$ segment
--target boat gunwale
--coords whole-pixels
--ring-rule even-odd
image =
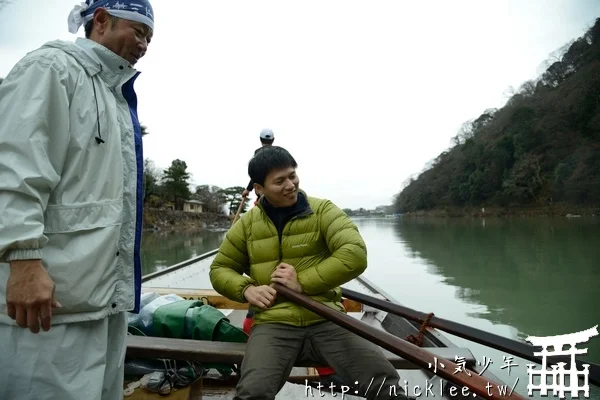
[[[180,269],[194,264],[210,257],[217,254],[218,248],[189,259],[160,270],[141,276],[141,282],[143,283],[162,276]]]

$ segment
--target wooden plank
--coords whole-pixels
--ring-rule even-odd
[[[248,309],[248,303],[241,303],[233,301],[221,295],[214,290],[208,289],[178,289],[159,287],[148,287],[144,286],[142,290],[143,293],[154,292],[160,295],[175,294],[187,300],[199,300],[218,309],[223,309],[244,310]],[[363,308],[362,304],[354,300],[344,299],[344,302],[347,312],[362,312]]]
[[[128,335],[126,339],[127,347],[126,355],[131,358],[154,359],[160,358],[193,361],[197,361],[207,363],[214,363],[237,364],[241,362],[245,352],[246,343],[237,343],[165,338]]]
[[[213,387],[202,387],[199,381],[198,383],[194,384],[193,388],[190,394],[190,400],[231,400],[235,395],[235,386]]]
[[[131,400],[164,400],[165,398],[171,400],[189,400],[192,387],[188,386],[183,388],[178,389],[174,389],[170,394],[166,396],[155,393],[149,391],[144,388],[136,388],[132,394],[128,396],[125,396],[126,399]],[[124,384],[124,388],[128,387]]]
[[[284,385],[273,400],[305,400],[308,398],[316,398],[324,400],[364,400],[364,397],[358,397],[345,393],[342,395],[338,388],[336,393],[331,393],[331,388],[322,386],[320,391],[315,385],[308,394],[304,381],[294,384],[288,381]],[[230,400],[234,399],[236,392],[235,386],[211,387],[200,387],[200,383],[195,383],[190,396],[190,400]]]
[[[130,335],[127,339],[127,356],[132,358],[153,359],[161,358],[194,361],[210,363],[240,364],[245,353],[246,343],[239,343],[177,339],[153,337],[134,336]],[[465,348],[454,348],[424,347],[423,349],[428,351],[439,357],[455,362],[457,357],[463,357],[467,366],[473,366],[476,361],[470,350]],[[417,365],[385,349],[380,348],[388,360],[398,369],[421,369]],[[319,365],[299,365],[297,367],[323,367]]]

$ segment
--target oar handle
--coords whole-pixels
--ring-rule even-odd
[[[428,322],[429,326],[449,333],[487,346],[495,349],[513,354],[527,360],[542,364],[542,358],[533,354],[542,350],[540,347],[517,341],[501,336],[464,325],[459,323],[433,316]],[[422,323],[428,315],[422,312],[414,310],[410,308],[348,289],[342,287],[342,296],[361,303],[402,317],[408,319]],[[588,374],[589,382],[600,385],[600,365],[586,361],[575,360],[577,367],[581,370],[584,364],[589,365]],[[570,358],[563,356],[552,356],[553,359],[563,361],[570,363]]]
[[[445,368],[436,368],[433,373],[458,385],[469,388],[471,392],[488,399],[523,400],[526,399],[516,393],[509,394],[501,393],[499,388],[504,386],[475,374],[455,374],[451,371],[460,370],[458,365],[446,359],[437,356],[400,338],[382,330],[377,329],[365,323],[342,312],[337,311],[304,295],[298,293],[276,282],[273,286],[277,293],[298,304],[366,339],[408,360],[425,369],[429,369],[439,361]]]
[[[246,197],[247,196],[243,195],[239,206],[237,211],[234,217],[234,219],[232,223],[232,227],[236,222],[243,206],[245,202]]]

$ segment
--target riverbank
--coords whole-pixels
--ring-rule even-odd
[[[229,229],[232,221],[230,217],[222,214],[206,213],[195,213],[165,209],[149,208],[144,208],[144,230],[156,232],[170,232],[191,233],[203,231],[218,230],[224,230]]]
[[[458,208],[448,207],[441,209],[421,210],[402,214],[402,218],[411,217],[440,217],[444,218],[463,217],[550,217],[583,217],[600,216],[600,206],[593,207],[585,206],[576,206],[565,204],[554,204],[554,205],[531,207],[481,207],[477,208],[473,207]]]

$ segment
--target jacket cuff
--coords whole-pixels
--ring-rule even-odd
[[[255,286],[254,285],[253,283],[249,283],[242,289],[241,294],[241,299],[237,299],[242,301],[239,302],[244,303],[248,303],[248,301],[245,297],[244,294],[247,289],[251,286]]]
[[[6,262],[22,260],[33,260],[42,259],[42,253],[41,249],[13,249],[7,251],[2,258],[3,261]]]

